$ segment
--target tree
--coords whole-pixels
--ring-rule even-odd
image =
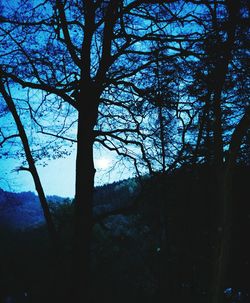
[[[49,208],[43,188],[36,166],[34,157],[33,157],[28,138],[24,127],[16,108],[15,104],[13,100],[6,80],[4,84],[4,79],[0,79],[0,92],[2,96],[6,103],[7,107],[11,114],[15,122],[18,133],[17,135],[10,135],[7,139],[12,138],[17,136],[20,137],[23,147],[28,165],[28,167],[20,167],[19,170],[26,170],[30,172],[33,178],[36,189],[40,202],[44,215],[48,230],[52,245],[56,245],[58,241],[56,231]],[[8,92],[5,87],[7,84]]]
[[[206,15],[200,20],[207,32],[201,43],[203,55],[197,64],[190,92],[197,100],[198,108],[201,112],[194,156],[195,158],[202,157],[207,163],[213,167],[217,182],[216,190],[218,194],[215,198],[218,204],[218,214],[216,218],[217,234],[215,254],[215,266],[212,278],[211,293],[211,302],[216,303],[223,301],[223,292],[226,282],[226,272],[229,261],[233,211],[232,198],[232,175],[243,139],[250,127],[249,120],[249,105],[246,97],[247,91],[246,79],[242,74],[246,74],[245,62],[246,58],[246,37],[245,14],[248,9],[244,1],[237,3],[229,0],[219,3],[215,0],[208,4],[200,0],[200,5],[205,5],[208,11]]]
[[[236,54],[236,47],[242,40],[239,29],[245,28],[242,8],[246,9],[243,2],[236,4],[231,0],[219,1],[114,1],[47,0],[43,1],[16,2],[3,7],[0,18],[0,36],[2,47],[0,51],[0,70],[2,77],[22,87],[24,91],[37,91],[41,100],[38,112],[44,115],[43,108],[47,107],[65,121],[59,130],[53,129],[53,121],[48,114],[45,126],[33,117],[40,132],[75,143],[77,151],[74,222],[73,266],[70,300],[79,301],[90,301],[90,248],[93,220],[92,207],[95,171],[93,160],[93,144],[99,144],[124,156],[134,163],[138,174],[146,167],[150,175],[158,170],[165,171],[184,163],[205,161],[215,166],[220,195],[216,198],[222,207],[223,241],[218,241],[218,250],[223,251],[229,242],[230,209],[229,192],[231,173],[241,142],[247,131],[249,118],[248,105],[244,103],[246,92],[237,85],[237,95],[233,84],[244,79],[243,72],[239,72],[245,53]],[[223,255],[223,263],[216,263],[217,272],[213,303],[217,302],[222,288],[226,259]],[[225,111],[230,111],[234,123],[226,123]],[[28,100],[31,112],[37,101]],[[179,131],[179,135],[170,134],[170,127]],[[68,107],[69,111],[62,113],[60,109]],[[235,104],[238,111],[233,110]]]
[[[89,290],[90,276],[89,261],[92,221],[92,206],[95,170],[93,162],[93,145],[97,136],[106,135],[114,138],[113,131],[105,134],[95,130],[103,94],[109,89],[120,90],[122,95],[126,86],[133,90],[133,83],[138,83],[144,75],[143,73],[152,63],[148,42],[161,39],[163,35],[156,27],[147,27],[151,21],[158,22],[154,15],[155,10],[158,6],[157,1],[65,1],[58,0],[39,2],[15,2],[9,7],[4,7],[1,17],[1,38],[3,47],[1,51],[1,72],[3,76],[19,84],[23,87],[46,92],[51,98],[57,96],[62,102],[70,104],[78,113],[76,141],[77,141],[75,203],[74,224],[75,222],[73,257],[72,291],[71,298],[76,301],[88,301],[90,295]],[[162,7],[165,12],[165,19],[158,20],[166,27],[172,18],[171,11],[163,2]],[[122,107],[122,101],[110,98],[114,105]],[[126,139],[120,135],[120,141],[126,143]],[[124,135],[125,130],[119,132]]]

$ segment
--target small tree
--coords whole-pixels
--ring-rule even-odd
[[[17,111],[16,106],[11,95],[7,80],[0,79],[0,92],[15,122],[17,130],[18,130],[18,134],[8,136],[8,139],[18,136],[20,138],[23,148],[28,165],[28,167],[21,166],[18,170],[26,170],[30,172],[32,176],[35,186],[40,202],[43,212],[46,223],[51,241],[51,243],[56,244],[57,242],[56,230],[53,222],[49,208],[43,188],[36,166],[34,157],[33,157],[28,138],[23,124]]]

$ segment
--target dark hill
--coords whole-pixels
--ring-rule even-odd
[[[139,185],[135,178],[95,188],[94,214],[97,221],[93,230],[92,256],[93,302],[100,302],[104,298],[110,302],[160,302],[162,295],[165,302],[178,303],[182,302],[209,303],[209,294],[214,263],[215,235],[219,228],[216,220],[219,209],[216,201],[215,174],[213,168],[202,166],[188,166],[167,175],[157,175],[143,180],[143,184]],[[23,233],[16,232],[11,239],[7,234],[1,253],[2,267],[6,277],[5,288],[15,289],[23,291],[28,289],[28,294],[39,300],[34,302],[49,302],[50,288],[54,289],[55,281],[51,282],[46,278],[50,275],[51,267],[47,265],[48,243],[44,231],[29,228]],[[225,288],[225,303],[248,303],[250,290],[250,243],[247,236],[250,230],[250,214],[249,189],[250,171],[249,167],[237,167],[234,173],[232,195],[234,207],[232,230],[231,256],[228,268],[228,279]],[[41,218],[37,197],[32,193],[14,194],[0,191],[0,206],[3,214],[11,214],[9,222],[13,222],[21,216],[21,223],[25,224],[39,222],[36,218]],[[72,201],[54,198],[54,203],[58,206],[57,210],[62,210],[58,219],[61,224],[61,237],[66,242],[65,248],[66,254],[70,252],[68,242],[71,226],[66,224],[72,217]],[[59,291],[63,288],[65,275],[62,274],[57,282]],[[66,265],[62,270],[67,269],[67,256],[64,261]],[[48,284],[44,288],[44,278]]]
[[[22,229],[36,227],[43,225],[45,223],[41,207],[39,201],[38,196],[32,192],[24,192],[16,193],[5,191],[0,188],[0,226],[17,229]],[[94,214],[96,216],[111,212],[121,208],[125,208],[133,203],[134,198],[139,192],[139,186],[134,178],[102,186],[96,187],[94,201]],[[71,199],[67,198],[66,199],[55,195],[47,197],[48,202],[52,204],[61,204],[66,201],[71,202]]]

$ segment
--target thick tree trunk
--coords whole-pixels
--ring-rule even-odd
[[[76,185],[75,200],[74,223],[73,264],[73,278],[72,276],[73,287],[72,302],[90,302],[90,279],[90,249],[93,217],[92,210],[94,186],[94,181],[95,171],[93,159],[94,127],[97,121],[98,105],[98,98],[92,98],[84,107],[79,110],[77,142],[76,173]],[[88,92],[91,96],[91,91]]]

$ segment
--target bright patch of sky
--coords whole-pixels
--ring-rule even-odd
[[[74,197],[75,181],[75,160],[76,156],[75,149],[75,144],[68,144],[67,141],[52,141],[56,138],[49,136],[36,133],[41,129],[55,134],[60,133],[60,129],[62,125],[66,126],[67,131],[61,134],[65,137],[74,139],[76,134],[76,124],[71,122],[77,121],[76,113],[69,110],[68,105],[61,105],[55,99],[54,101],[49,99],[41,105],[42,94],[38,92],[30,92],[29,97],[33,102],[33,109],[42,128],[38,127],[31,122],[27,110],[27,104],[25,100],[26,95],[25,91],[20,90],[16,87],[12,89],[13,95],[18,95],[19,99],[15,99],[19,113],[23,113],[21,117],[29,139],[34,157],[39,159],[39,155],[42,155],[41,160],[37,161],[37,167],[46,195],[57,195],[65,197]],[[26,171],[17,171],[20,166],[28,166],[24,162],[23,151],[20,139],[14,138],[13,140],[5,142],[0,150],[0,188],[9,191],[19,192],[22,191],[35,191],[34,183],[30,173]],[[127,164],[117,160],[115,154],[102,148],[96,148],[94,157],[96,170],[95,184],[100,185],[131,177],[134,171],[127,167]],[[17,133],[14,121],[10,113],[4,111],[5,105],[4,101],[0,97],[0,112],[2,113],[0,117],[0,141],[5,137]],[[53,116],[52,105],[58,108],[58,104],[60,105],[62,113],[62,118]],[[45,146],[45,151],[48,152],[49,160],[43,156],[43,151],[39,151],[42,146]],[[39,114],[38,107],[41,111],[42,115]],[[52,125],[47,121],[53,121]],[[46,107],[47,103],[51,106]],[[68,119],[64,120],[65,115]],[[50,143],[47,148],[47,143]]]
[[[41,166],[37,166],[38,170],[46,195],[58,195],[64,197],[74,197],[75,181],[75,151],[69,157],[46,161],[48,162],[45,167]],[[97,186],[134,176],[134,170],[123,161],[117,161],[114,153],[99,149],[95,151],[95,160],[94,160],[96,169],[95,184]],[[25,171],[21,171],[17,172],[16,170],[20,165],[20,160],[16,159],[0,159],[0,188],[1,188],[7,191],[19,192],[24,191],[35,191],[34,183],[30,173]]]
[[[37,166],[38,170],[46,195],[54,195],[54,194],[65,197],[74,197],[74,182],[75,178],[74,173],[75,168],[74,165],[74,161],[75,155],[73,154],[65,159],[59,159],[48,161],[48,165],[44,167],[42,166]],[[31,191],[35,192],[34,183],[30,173],[25,171],[15,171],[20,165],[20,161],[16,159],[1,159],[0,162],[1,173],[0,174],[0,188],[9,191],[17,192],[26,191]]]

